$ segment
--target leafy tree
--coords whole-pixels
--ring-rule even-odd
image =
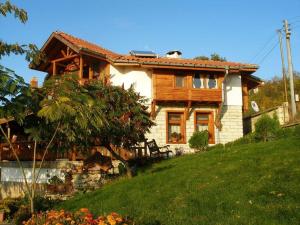
[[[8,56],[11,54],[21,55],[25,54],[25,58],[27,61],[31,61],[33,63],[37,63],[41,60],[45,60],[43,58],[44,56],[40,54],[36,45],[32,44],[23,44],[21,45],[17,43],[8,43],[0,39],[0,59],[4,56]],[[5,17],[9,14],[13,14],[16,19],[17,19],[22,23],[26,23],[28,19],[27,12],[23,9],[18,8],[17,6],[10,3],[10,1],[5,1],[4,3],[0,2],[0,15],[1,15]]]
[[[210,59],[216,61],[227,61],[225,57],[221,57],[219,54],[215,53],[211,54],[211,55]]]
[[[205,56],[198,56],[193,59],[197,60],[209,60],[209,57]]]
[[[65,92],[64,98],[46,99],[42,101],[43,108],[38,114],[46,119],[50,122],[54,122],[58,119],[65,118],[61,124],[61,128],[58,131],[57,139],[62,141],[60,146],[69,149],[75,147],[85,151],[91,147],[97,145],[101,145],[108,149],[115,158],[123,162],[126,167],[128,176],[131,176],[131,171],[128,162],[119,155],[117,148],[123,148],[128,149],[137,143],[145,140],[144,136],[153,124],[144,104],[146,100],[135,92],[133,88],[126,90],[121,87],[109,85],[98,80],[92,80],[84,86],[80,85],[75,77],[64,76],[48,80],[45,85],[47,89],[51,93],[56,93]],[[79,100],[77,93],[84,93]],[[75,103],[81,103],[75,107],[69,105]],[[88,103],[82,106],[81,101]],[[61,106],[61,110],[57,109],[57,105]],[[65,114],[66,110],[69,114]],[[65,106],[64,106],[65,103],[69,104]]]
[[[131,176],[131,171],[126,160],[120,157],[117,152],[115,147],[122,147],[128,149],[137,143],[145,140],[144,134],[149,131],[150,127],[154,124],[151,120],[148,112],[146,111],[147,107],[144,106],[146,101],[147,100],[134,91],[133,86],[126,91],[124,88],[116,86],[108,85],[100,81],[91,81],[86,87],[93,98],[105,105],[102,112],[108,124],[94,130],[94,136],[100,138],[101,145],[107,148],[115,158],[123,162],[126,167],[128,176]]]
[[[250,101],[256,101],[261,110],[265,110],[274,107],[281,105],[285,101],[284,92],[284,84],[283,79],[280,78],[275,76],[271,80],[265,81],[264,85],[260,86],[257,92],[250,91]],[[294,71],[294,83],[295,93],[296,93],[300,94],[300,73],[296,71]],[[289,82],[287,79],[288,99],[290,102]]]
[[[210,58],[206,56],[198,56],[193,59],[200,60],[206,60],[221,61],[227,61],[225,57],[221,57],[219,54],[215,53],[211,54]]]
[[[88,128],[92,128],[91,123],[95,127],[103,126],[102,111],[98,110],[100,107],[96,107],[93,100],[84,87],[80,85],[78,81],[71,78],[65,77],[58,79],[55,77],[48,80],[42,88],[36,89],[31,89],[26,86],[27,90],[24,92],[19,92],[17,97],[11,99],[4,104],[0,106],[0,111],[6,118],[10,117],[21,118],[17,121],[21,124],[25,131],[34,142],[33,153],[32,180],[30,185],[26,177],[25,172],[16,150],[10,139],[4,130],[2,126],[0,126],[1,131],[16,159],[22,172],[25,183],[26,193],[29,197],[32,214],[34,211],[34,205],[36,182],[38,178],[46,156],[51,146],[57,146],[59,139],[57,134],[65,134],[65,142],[77,140],[76,133],[77,128],[83,136],[87,137],[92,132]],[[36,157],[37,151],[41,151],[43,154],[39,167],[36,166]],[[19,106],[17,113],[12,110],[15,106]],[[76,127],[75,131],[71,130]],[[41,149],[37,148],[42,145]],[[47,143],[46,145],[41,143]]]

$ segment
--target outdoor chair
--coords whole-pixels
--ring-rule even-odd
[[[154,139],[148,142],[146,142],[147,145],[150,153],[150,157],[164,157],[166,156],[168,158],[171,152],[172,153],[171,149],[170,151],[169,149],[170,145],[167,145],[159,147]]]

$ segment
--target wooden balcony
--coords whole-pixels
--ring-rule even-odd
[[[201,89],[179,88],[175,88],[159,87],[160,86],[156,87],[156,92],[154,96],[154,100],[159,101],[183,101],[202,102],[221,102],[222,100],[222,90],[220,89]]]
[[[183,79],[183,83],[182,87],[177,87],[175,79],[175,72],[168,70],[155,70],[153,73],[153,101],[176,101],[197,102],[201,102],[218,103],[222,102],[222,84],[224,77],[224,73],[213,73],[216,78],[216,88],[209,89],[208,87],[198,88],[193,88],[193,78],[194,72],[184,72],[182,75]],[[209,73],[202,72],[203,78],[207,79]],[[207,82],[207,80],[202,80],[201,82]]]

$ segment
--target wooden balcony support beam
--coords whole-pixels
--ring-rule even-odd
[[[63,61],[72,59],[78,57],[78,55],[69,55],[71,56],[67,56],[50,61],[53,63],[54,62],[62,62]]]
[[[193,102],[189,100],[187,103],[187,107],[185,109],[185,119],[188,120],[190,116],[190,111],[192,103]]]
[[[156,105],[156,100],[153,100],[151,103],[151,115],[150,113],[151,119],[155,119],[156,115],[156,109],[155,111]]]

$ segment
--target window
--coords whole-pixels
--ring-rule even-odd
[[[207,130],[209,133],[209,143],[212,144],[214,143],[214,123],[213,112],[195,112],[195,131],[202,131]]]
[[[167,142],[170,143],[184,143],[185,139],[185,126],[184,121],[185,123],[184,117],[184,113],[182,112],[167,112]]]
[[[202,80],[201,77],[199,73],[195,73],[197,74],[194,74],[193,81],[193,88],[203,88],[202,84]]]
[[[185,76],[181,75],[175,75],[175,87],[178,88],[183,88],[185,85]]]
[[[217,81],[215,76],[213,75],[209,75],[208,78],[208,88],[211,89],[217,88]]]

